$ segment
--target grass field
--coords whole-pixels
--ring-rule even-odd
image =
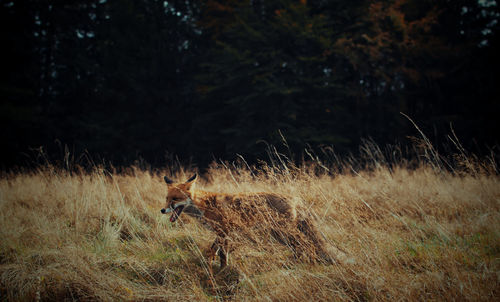
[[[47,165],[30,172],[4,173],[0,180],[0,301],[15,301],[52,300],[209,301],[227,299],[238,301],[406,301],[494,301],[500,299],[500,178],[494,169],[483,163],[459,170],[439,169],[433,164],[421,162],[409,168],[407,164],[391,165],[380,163],[364,169],[344,168],[342,173],[328,172],[318,164],[296,166],[289,164],[265,165],[258,169],[214,164],[197,182],[196,188],[216,192],[274,192],[301,197],[303,203],[316,218],[317,227],[324,237],[329,252],[336,262],[330,265],[306,263],[296,260],[288,249],[269,240],[266,246],[243,245],[230,254],[230,266],[221,272],[215,264],[213,280],[209,275],[204,254],[216,236],[185,214],[173,225],[161,212],[167,189],[161,177],[171,171],[148,172],[134,167],[117,174],[97,167],[91,172],[74,173]],[[179,169],[173,179],[186,180],[191,172]]]

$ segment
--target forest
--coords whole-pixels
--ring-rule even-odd
[[[141,0],[96,0],[90,1],[27,0],[0,2],[1,43],[2,49],[0,79],[1,169],[32,165],[40,155],[57,160],[70,156],[81,165],[84,158],[126,166],[141,161],[161,168],[174,160],[202,167],[215,160],[233,160],[241,156],[250,162],[265,158],[270,145],[286,149],[294,159],[303,159],[305,150],[333,150],[339,154],[356,153],[364,140],[371,140],[381,145],[396,144],[403,148],[413,143],[411,137],[419,135],[411,119],[437,148],[448,151],[451,136],[458,138],[463,148],[479,154],[494,152],[499,140],[497,121],[499,111],[499,8],[495,0],[299,0],[177,0],[173,1]]]

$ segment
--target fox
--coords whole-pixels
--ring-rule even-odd
[[[160,210],[162,214],[171,213],[170,222],[175,222],[183,213],[196,218],[205,226],[217,235],[207,254],[210,271],[218,255],[220,259],[220,271],[228,265],[228,255],[231,243],[245,237],[254,243],[261,242],[267,238],[273,238],[278,242],[290,248],[295,258],[302,258],[309,262],[333,263],[333,259],[329,256],[325,249],[325,244],[315,227],[312,220],[298,204],[297,200],[291,197],[275,193],[239,193],[233,194],[209,192],[192,189],[197,177],[196,173],[185,182],[177,183],[165,176],[164,180],[167,186],[166,206]]]

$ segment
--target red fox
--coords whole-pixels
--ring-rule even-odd
[[[332,260],[325,251],[323,242],[311,220],[294,202],[293,198],[271,193],[252,193],[230,194],[216,193],[194,190],[192,186],[196,178],[196,173],[184,183],[174,183],[169,177],[164,177],[168,191],[165,208],[161,209],[162,214],[172,213],[169,220],[174,223],[183,212],[198,219],[216,233],[217,237],[208,252],[209,268],[218,254],[220,258],[220,268],[223,269],[227,264],[229,243],[242,235],[253,242],[257,242],[272,237],[282,244],[290,247],[296,257],[305,256],[308,261],[331,263]]]

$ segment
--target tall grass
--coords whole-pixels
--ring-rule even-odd
[[[494,163],[461,153],[454,157],[455,163],[451,164],[434,151],[415,163],[402,159],[396,163],[387,159],[376,144],[368,143],[362,148],[367,159],[361,166],[358,159],[339,160],[330,165],[323,164],[313,153],[309,162],[297,166],[274,149],[271,160],[257,168],[248,166],[243,158],[239,164],[214,163],[197,183],[197,189],[218,192],[273,192],[300,197],[304,206],[314,215],[317,226],[335,263],[330,265],[306,263],[295,259],[288,249],[272,241],[259,245],[245,244],[230,253],[230,267],[210,277],[204,254],[216,236],[185,214],[173,225],[160,213],[167,190],[161,176],[170,171],[146,171],[132,167],[117,174],[95,166],[91,172],[63,170],[46,164],[31,172],[4,173],[0,182],[0,298],[7,301],[31,300],[144,300],[207,301],[227,299],[238,301],[277,301],[328,300],[357,301],[424,300],[492,301],[500,298],[500,180]],[[178,169],[174,178],[185,181],[191,172]]]

